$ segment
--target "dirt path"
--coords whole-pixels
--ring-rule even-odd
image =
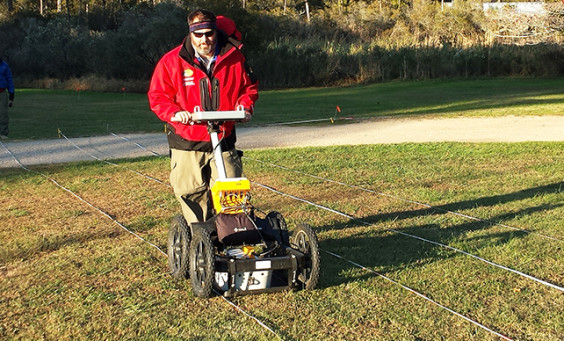
[[[535,141],[564,141],[564,116],[508,116],[502,117],[450,118],[419,119],[415,118],[391,119],[380,119],[344,124],[317,126],[274,126],[247,128],[238,128],[238,148],[245,150],[261,148],[312,146],[379,144],[411,142],[443,142],[448,141],[471,142],[512,142]],[[169,153],[165,134],[158,134],[129,134],[116,136],[112,135],[95,137],[33,141],[2,141],[5,147],[0,147],[0,167],[19,167],[7,149],[25,165],[47,164],[93,160],[94,157],[104,159],[147,156],[156,153],[164,155]]]

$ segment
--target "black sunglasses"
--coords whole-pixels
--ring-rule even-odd
[[[213,30],[205,32],[202,33],[192,32],[193,35],[198,38],[202,38],[204,35],[209,38],[210,37],[212,37],[215,33],[215,31]]]

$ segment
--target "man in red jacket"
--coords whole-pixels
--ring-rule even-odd
[[[208,131],[207,123],[196,123],[191,121],[191,114],[197,106],[203,111],[225,111],[234,110],[240,106],[245,107],[246,121],[250,120],[255,102],[258,98],[258,83],[246,66],[245,58],[239,49],[241,42],[229,37],[217,28],[216,15],[206,10],[198,9],[188,15],[189,33],[182,44],[164,55],[155,68],[148,93],[149,103],[152,110],[161,120],[167,123],[171,162],[170,182],[181,205],[183,214],[188,223],[205,221],[209,216],[211,209],[209,201],[209,188],[217,177],[212,147]],[[227,177],[240,177],[242,173],[242,164],[235,148],[236,139],[234,122],[228,121],[221,124],[219,137],[224,154],[225,168]]]

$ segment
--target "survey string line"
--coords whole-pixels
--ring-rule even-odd
[[[62,136],[64,139],[77,149],[87,155],[99,161],[115,166],[117,166],[117,164],[110,162],[106,160],[101,159],[82,148],[68,138],[66,136],[59,128],[58,131],[58,135]]]
[[[482,324],[447,307],[435,301],[423,294],[371,269],[369,269],[342,256],[329,251],[323,250],[325,252],[333,256],[346,261],[367,271],[371,272],[405,289],[449,312],[493,334],[506,340],[511,340],[511,339],[489,328]],[[360,221],[357,218],[327,207],[317,204],[313,202],[290,195],[276,190],[269,186],[254,182],[254,184],[279,194],[287,196],[293,199],[301,201],[319,208],[323,209],[350,219]],[[424,241],[428,241],[426,239],[414,236],[390,229],[390,231],[396,232],[411,237],[416,237]],[[372,225],[372,224],[362,221],[361,222],[366,225]],[[433,242],[440,246],[448,246],[439,243]],[[474,256],[469,254],[467,255]]]
[[[362,266],[335,253],[323,250],[325,252],[362,268],[363,269],[376,274],[389,281],[398,285],[422,298],[460,317],[469,322],[506,340],[511,340],[511,339],[469,318],[431,299],[423,294],[416,291],[375,271]],[[253,182],[255,184],[262,187],[283,195],[288,196],[294,199],[302,201],[314,206],[351,219],[359,220],[346,214],[312,202],[278,191],[268,186],[259,183]],[[361,222],[366,225],[373,225],[365,222]],[[260,324],[262,323],[258,320],[255,320]],[[425,239],[419,238],[421,239],[425,241]],[[442,245],[439,242],[438,245]],[[232,304],[230,301],[226,300]],[[266,325],[264,327],[268,328]]]
[[[123,167],[118,164],[102,159],[90,153],[79,146],[71,140],[65,136],[63,132],[59,130],[59,134],[69,142],[69,143],[80,151],[88,155],[96,160],[107,164],[113,166],[117,167],[121,167],[137,174],[146,178],[164,185],[168,185],[160,180],[148,175],[139,172],[130,168]]]
[[[532,231],[485,219],[445,209],[421,202],[377,191],[360,186],[354,185],[320,176],[311,174],[296,170],[283,166],[248,157],[244,157],[246,159],[288,171],[320,180],[359,190],[404,202],[414,204],[446,213],[454,215],[478,222],[481,222],[514,230],[552,240],[562,242],[564,242],[564,240],[558,238]]]
[[[151,246],[155,248],[160,252],[166,255],[158,246],[141,237],[141,236],[134,232],[129,229],[106,212],[95,206],[71,190],[62,185],[54,179],[48,175],[44,173],[31,169],[27,167],[1,142],[0,143],[14,159],[18,163],[20,167],[29,172],[38,174],[42,176],[61,189],[65,191],[104,216],[109,219],[127,232],[132,235]]]
[[[160,248],[155,244],[145,239],[136,233],[130,230],[116,219],[106,212],[97,207],[69,189],[59,183],[51,177],[43,173],[27,168],[0,140],[0,143],[5,150],[10,154],[21,168],[29,172],[38,174],[44,177],[59,188],[62,189],[77,199],[112,221],[127,232],[145,243],[156,249],[161,254],[168,258],[168,255]],[[275,335],[278,339],[283,340],[275,331],[257,318],[250,314],[240,307],[223,296],[219,296],[237,310],[260,325],[263,328]],[[107,162],[94,157],[96,156],[90,155],[97,160]],[[80,150],[86,153],[84,150],[76,146]]]
[[[157,251],[166,256],[168,255],[161,250],[158,246],[151,242],[145,239],[136,233],[130,230],[125,226],[106,212],[95,206],[86,200],[69,189],[61,185],[55,180],[51,178],[47,178],[54,184],[67,192],[93,209],[98,212],[112,221],[127,232],[144,242],[156,249]]]
[[[510,338],[499,333],[474,320],[459,313],[431,299],[425,295],[390,278],[373,270],[363,266],[331,251],[323,250],[324,252],[348,262],[360,268],[377,275],[407,290],[428,301],[469,322],[506,340],[511,340]],[[343,213],[323,206],[304,199],[299,198],[276,190],[271,187],[256,182],[252,182],[255,184],[278,194],[286,196],[296,200],[298,200],[314,206],[348,218],[359,221],[358,219]],[[371,224],[361,221],[363,224],[371,226],[373,225]],[[434,242],[438,245],[443,246],[442,244]],[[417,238],[425,241],[427,241],[423,238]],[[411,237],[411,235],[405,234],[407,236]],[[389,229],[391,231],[397,232],[396,231]]]
[[[92,204],[76,194],[70,190],[61,185],[53,179],[48,179],[56,185],[69,193],[92,208],[111,220],[119,226],[128,232],[142,241],[153,247],[159,252],[167,258],[168,258],[168,254],[165,252],[155,244],[143,238],[136,233],[128,229],[122,224],[110,215]],[[239,306],[229,300],[223,296],[219,295],[222,299],[239,311],[256,322],[262,327],[266,329],[272,333],[280,339],[282,339],[278,334],[264,323],[257,318],[247,312]]]
[[[428,243],[452,250],[493,266],[513,273],[538,283],[558,290],[564,292],[564,287],[562,287],[511,268],[501,265],[478,256],[452,246],[444,244],[421,237],[400,231],[400,230],[388,228],[382,231],[389,231],[393,232]],[[375,225],[355,217],[333,209],[296,196],[279,191],[269,186],[254,182],[257,186],[262,187],[273,192],[308,204],[327,211],[334,213],[351,220],[357,221],[367,226],[375,226]]]
[[[119,135],[116,134],[112,132],[111,135],[115,137],[117,137],[129,142],[133,143],[141,149],[151,153],[155,156],[160,156],[162,155],[158,153],[145,147],[138,143],[126,137]]]
[[[254,316],[242,309],[241,307],[225,297],[214,289],[214,292],[226,302],[236,309],[237,310],[245,315],[254,321],[262,327],[270,332],[275,335],[278,339],[283,340],[283,338],[271,328],[263,322]]]
[[[449,245],[430,240],[419,236],[410,234],[396,229],[389,228],[384,230],[393,232],[407,237],[416,239],[421,241],[452,250],[453,251],[470,257],[487,264],[512,273],[560,291],[564,292],[564,287],[557,285],[503,265],[494,262],[468,252]],[[361,219],[330,208],[326,206],[320,205],[308,200],[279,191],[267,185],[252,181],[256,185],[276,193],[308,204],[344,217],[351,220],[357,221],[367,226],[374,226],[374,225]],[[258,160],[252,159],[252,160],[284,169],[290,170],[294,172],[322,180],[327,181],[354,188],[365,189],[357,186],[353,186],[340,182],[297,171],[292,170],[286,167],[268,163]],[[431,207],[432,206],[407,199],[403,199],[398,197],[399,199]],[[383,194],[383,195],[390,196],[390,195]],[[459,215],[455,212],[451,212],[453,213]],[[374,193],[379,193],[374,191]]]
[[[390,231],[407,237],[414,238],[426,243],[430,243],[462,254],[468,256],[492,266],[505,270],[554,289],[564,292],[564,287],[557,285],[503,265],[494,262],[449,245],[430,240],[419,236],[414,235],[395,229],[385,229],[385,231]],[[344,217],[348,219],[360,222],[367,226],[374,226],[374,225],[361,219],[330,208],[326,206],[320,205],[308,200],[279,191],[269,186],[258,183],[253,181],[254,184],[274,192],[308,204]],[[367,190],[367,189],[357,186],[351,185],[333,180],[293,170],[286,167],[264,162],[260,160],[252,159],[251,160],[277,167],[282,169],[289,170],[304,175],[326,181],[332,182],[352,188]],[[430,205],[381,193],[375,191],[371,191],[374,193],[388,196],[432,208]],[[446,210],[446,212],[461,215],[459,213]]]
[[[69,189],[61,185],[55,180],[45,174],[31,170],[23,165],[7,147],[0,141],[0,143],[12,156],[23,169],[29,172],[34,172],[45,177],[57,186],[97,211],[137,238],[157,249],[160,253],[166,257],[169,256],[156,245],[144,239],[135,233],[126,228],[126,227],[108,214],[87,201]],[[341,256],[331,252],[325,251],[329,254],[344,260],[354,265],[376,274],[397,285],[399,285],[403,288],[432,303],[462,318],[467,321],[484,329],[506,340],[512,340],[486,327],[479,323],[444,306],[422,294],[406,286],[394,281],[387,277],[377,273],[374,271],[353,262]],[[220,295],[224,300],[226,302],[242,313],[250,318],[264,328],[272,333],[280,339],[282,339],[277,333],[257,318],[251,315],[234,303],[221,295]]]
[[[307,173],[299,171],[283,166],[248,157],[243,157],[246,159],[289,171],[310,177],[329,182],[356,189],[397,200],[422,206],[428,208],[437,210],[446,213],[462,217],[474,221],[486,223],[491,225],[498,226],[545,238],[561,242],[564,242],[564,240],[554,237],[505,224],[477,217],[472,216],[458,212],[448,210],[421,202],[377,191],[356,185],[352,185],[347,183]],[[150,152],[156,155],[162,156],[146,148],[134,141],[125,137],[112,133],[113,136],[120,138],[133,143],[142,149]],[[63,135],[66,139],[76,147],[92,157],[100,161],[106,162],[109,164],[115,165],[115,164],[102,160],[91,154],[83,150],[78,146],[69,140]],[[151,178],[153,180],[162,183],[159,179]],[[139,173],[137,171],[131,170],[143,176],[150,177]]]
[[[10,153],[21,167],[28,171],[32,171],[45,177],[57,186],[92,208],[115,223],[123,229],[137,238],[158,250],[163,255],[168,259],[168,254],[166,253],[155,244],[143,238],[136,233],[130,230],[110,215],[84,199],[69,189],[59,184],[57,181],[42,173],[28,169],[2,144],[6,150]],[[271,328],[261,321],[222,295],[219,295],[224,301],[228,303],[237,310],[260,325],[263,328],[275,335],[278,339],[282,340],[284,339]],[[98,158],[78,146],[71,141],[61,132],[59,133],[76,148],[97,160],[114,166],[120,166],[120,165]],[[125,167],[123,167],[139,175],[156,181],[161,184],[169,186],[169,185],[159,180]]]
[[[409,287],[386,276],[370,268],[364,266],[358,263],[352,261],[342,256],[335,253],[329,251],[323,250],[326,253],[330,255],[345,261],[351,264],[368,272],[376,275],[406,290],[431,303],[481,328],[505,340],[512,340],[512,339],[480,323],[445,306],[440,303],[435,301],[427,296]]]

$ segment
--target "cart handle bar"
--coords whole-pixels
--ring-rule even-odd
[[[208,121],[232,121],[243,120],[245,117],[245,111],[243,106],[239,105],[236,110],[228,111],[201,111],[201,108],[198,106],[194,107],[194,112],[190,114],[190,124],[197,123]],[[171,122],[180,122],[180,120],[175,117],[171,117]]]

